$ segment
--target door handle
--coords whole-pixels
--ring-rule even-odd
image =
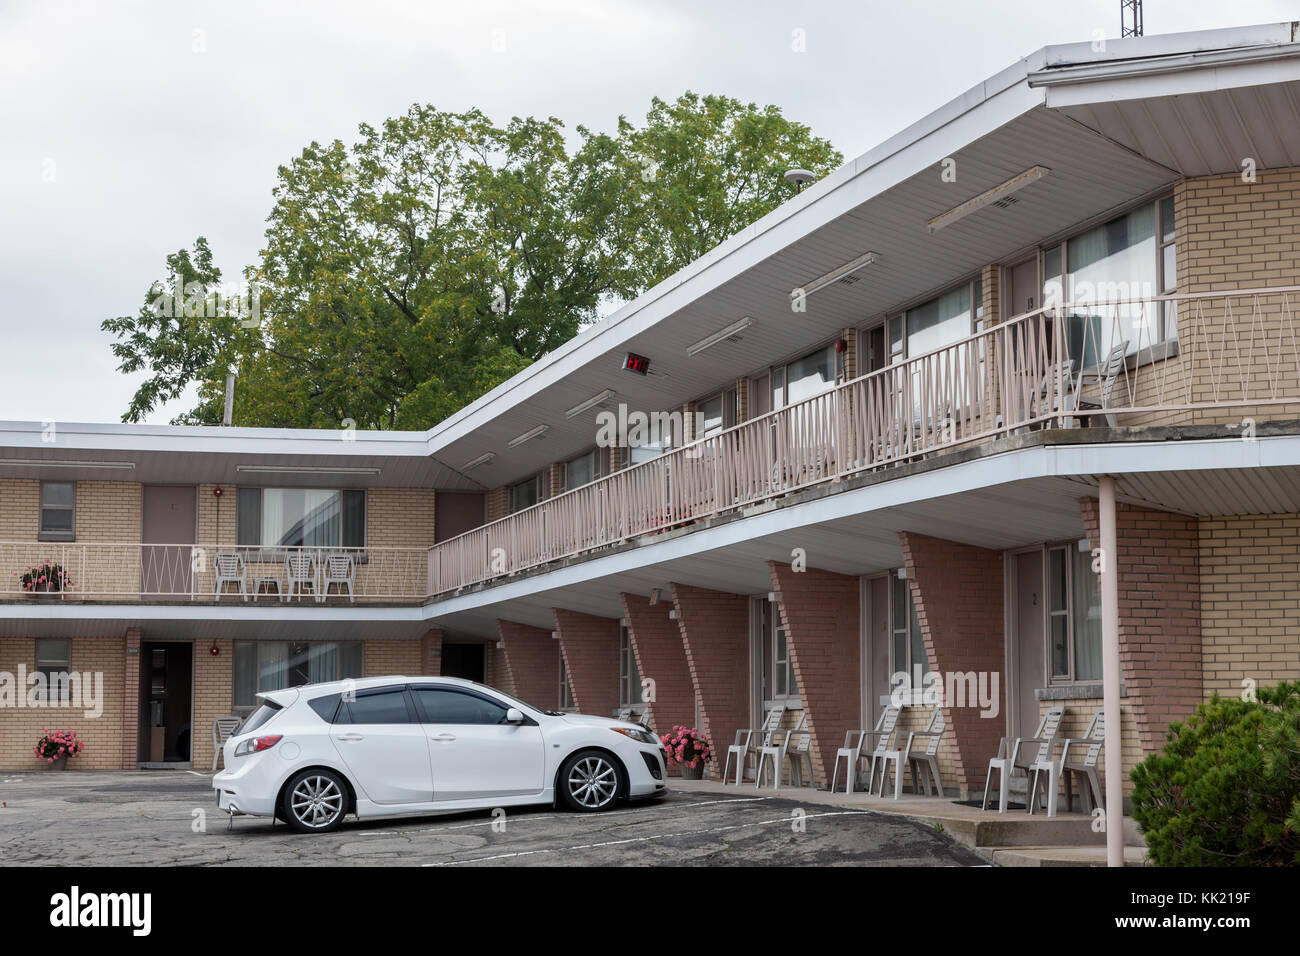
[[[431,735],[429,739],[436,741],[446,743],[453,742],[456,738],[455,734],[445,733],[435,735]]]
[[[336,737],[337,740],[351,742],[360,741],[364,739],[363,735],[357,734],[341,734]]]

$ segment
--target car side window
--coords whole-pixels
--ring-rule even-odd
[[[447,688],[431,687],[413,688],[427,723],[440,724],[463,724],[486,725],[505,724],[508,707],[478,695]]]
[[[358,694],[352,701],[343,701],[334,720],[334,724],[406,724],[414,722],[408,708],[404,691],[400,688],[373,693]]]

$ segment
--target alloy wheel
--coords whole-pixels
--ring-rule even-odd
[[[326,776],[314,775],[303,779],[293,790],[290,799],[291,812],[303,826],[313,829],[318,829],[329,825],[342,814],[343,796],[336,782]]]
[[[593,755],[585,757],[573,766],[568,779],[570,793],[576,802],[587,808],[600,808],[613,800],[617,789],[618,778],[616,770],[610,762],[602,757]]]

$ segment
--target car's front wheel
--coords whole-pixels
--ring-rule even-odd
[[[607,753],[597,750],[585,750],[572,755],[562,767],[559,777],[559,795],[562,802],[569,809],[580,812],[594,812],[612,807],[623,788],[623,777],[622,770],[617,761]]]
[[[279,814],[295,831],[305,833],[320,833],[332,831],[339,826],[347,810],[347,788],[342,778],[332,771],[315,769],[301,772],[290,780],[283,792]]]

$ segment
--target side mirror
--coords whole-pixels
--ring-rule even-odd
[[[506,715],[506,723],[511,724],[522,724],[525,719],[524,714],[516,708],[508,708]]]

